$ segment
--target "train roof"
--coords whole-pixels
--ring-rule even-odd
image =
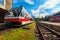
[[[20,6],[20,7],[11,8],[9,11],[20,10],[21,9],[22,11],[23,7],[24,6]]]
[[[20,11],[23,13],[28,14],[28,16],[32,18],[31,16],[26,10],[23,6],[19,6],[21,7],[10,8],[12,9],[8,10],[14,12],[12,11],[17,10],[17,13],[20,13]]]

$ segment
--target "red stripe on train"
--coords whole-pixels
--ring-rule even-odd
[[[14,18],[11,18],[3,20],[6,22],[26,22],[30,20],[27,18],[17,18],[19,19]]]

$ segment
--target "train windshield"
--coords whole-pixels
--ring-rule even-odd
[[[7,12],[5,16],[8,17],[23,17],[25,16],[21,13],[19,14],[15,11],[10,11],[12,12]]]
[[[27,14],[25,12],[22,7],[21,5],[19,8],[16,8],[9,10],[10,11],[6,13],[6,16],[13,17],[26,17]]]
[[[14,16],[12,12],[8,12],[4,15],[7,17],[13,17]]]

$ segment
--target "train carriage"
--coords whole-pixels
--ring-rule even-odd
[[[15,24],[20,25],[23,23],[21,22],[25,22],[29,21],[29,18],[28,18],[26,13],[24,13],[22,5],[20,8],[16,8],[12,10],[7,12],[5,16],[5,24],[8,26],[17,25]]]

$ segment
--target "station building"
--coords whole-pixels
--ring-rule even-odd
[[[12,7],[12,1],[14,0],[0,0],[0,23],[3,23],[4,21],[5,14],[9,11],[7,10],[10,10]]]
[[[1,0],[0,7],[1,8],[7,10],[11,9],[12,8],[12,4],[13,0]]]
[[[12,10],[11,14],[14,10],[17,10],[17,12],[20,12],[21,7],[17,7],[17,8],[12,8],[13,0],[2,0],[0,1],[1,3],[0,3],[0,21],[3,22],[5,14],[8,12],[8,10],[10,11],[10,10]],[[25,9],[24,7],[22,7],[22,13],[24,13],[23,15],[25,15],[26,14],[26,17],[28,17],[28,18],[32,18],[31,15]],[[3,15],[1,16],[1,15]],[[18,10],[19,10],[19,11]]]

